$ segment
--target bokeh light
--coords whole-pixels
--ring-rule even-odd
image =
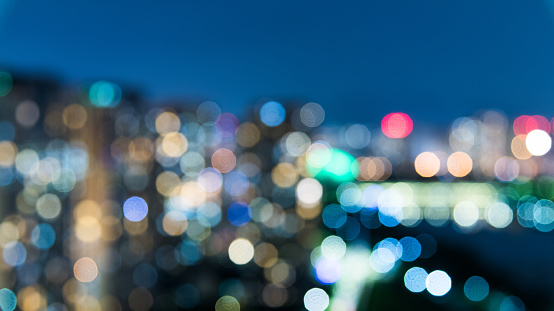
[[[262,122],[266,125],[270,127],[275,127],[281,124],[285,120],[286,112],[284,107],[280,103],[273,101],[269,101],[262,106],[260,110],[260,118]]]
[[[420,176],[425,177],[432,177],[439,172],[440,168],[440,161],[438,157],[434,153],[430,152],[423,152],[416,157],[415,162],[415,167],[416,171]]]
[[[445,272],[440,270],[436,270],[428,274],[426,281],[426,287],[429,293],[435,296],[443,296],[449,292],[452,286],[452,282],[450,276]]]
[[[529,132],[526,137],[525,142],[527,149],[532,155],[537,156],[543,156],[551,149],[552,141],[551,137],[545,131],[539,130],[534,130]]]
[[[17,305],[17,299],[16,295],[9,289],[7,288],[4,288],[0,289],[0,309],[4,311],[14,311]]]
[[[230,245],[228,251],[229,257],[231,261],[238,265],[243,265],[248,263],[254,256],[254,248],[251,242],[245,239],[240,238],[233,241]]]
[[[399,241],[402,246],[402,254],[400,258],[402,260],[406,262],[410,262],[416,260],[421,254],[421,245],[417,239],[412,237],[404,237]]]
[[[215,151],[212,156],[211,161],[213,167],[222,173],[227,173],[231,171],[235,167],[236,163],[236,158],[233,152],[228,149],[222,148]]]
[[[301,108],[300,113],[300,117],[301,121],[305,126],[312,127],[316,127],[320,125],[324,121],[325,117],[325,111],[320,105],[316,103],[311,102],[306,104]]]
[[[465,282],[464,287],[464,293],[469,300],[474,301],[481,301],[487,297],[489,293],[489,285],[487,281],[483,278],[479,276],[472,276]]]
[[[78,281],[86,283],[91,282],[97,278],[98,274],[98,268],[96,262],[92,259],[88,257],[83,257],[76,261],[73,267],[74,276]]]
[[[90,101],[94,106],[102,108],[109,108],[114,107],[118,105],[121,98],[121,89],[115,84],[110,82],[104,81],[98,81],[91,85],[89,91],[89,97]]]
[[[451,154],[448,158],[447,164],[448,170],[453,176],[458,177],[463,177],[469,174],[473,167],[473,162],[471,158],[467,153],[461,152],[456,152]]]
[[[426,282],[428,274],[423,268],[417,267],[413,267],[406,271],[404,278],[404,282],[405,286],[408,290],[412,292],[417,293],[424,291],[427,287]]]
[[[408,136],[412,131],[413,127],[413,123],[411,118],[407,114],[403,113],[390,113],[384,117],[381,123],[381,127],[383,134],[390,138],[404,138]]]
[[[131,221],[136,222],[140,221],[145,218],[148,213],[148,206],[145,200],[139,197],[134,196],[127,199],[123,205],[123,213],[126,218]]]
[[[307,310],[312,311],[322,311],[326,309],[329,305],[329,295],[323,290],[319,288],[312,288],[305,293],[304,298],[304,305]]]
[[[240,309],[240,305],[239,301],[235,298],[231,296],[226,295],[218,299],[215,305],[215,311],[239,311]]]
[[[243,226],[247,224],[251,220],[252,216],[252,211],[250,207],[246,203],[242,202],[237,202],[230,205],[227,212],[228,218],[231,223],[236,226]]]

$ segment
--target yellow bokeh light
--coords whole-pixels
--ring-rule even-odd
[[[448,157],[447,164],[448,170],[453,176],[458,177],[463,177],[469,174],[472,170],[473,162],[471,158],[467,153],[461,152],[455,152]]]
[[[278,252],[276,248],[272,244],[268,243],[261,243],[256,246],[254,253],[255,253],[254,258],[254,262],[259,266],[263,268],[267,268],[273,266],[277,262],[278,256]]]
[[[525,139],[526,135],[518,135],[512,139],[511,146],[511,150],[513,154],[517,159],[524,160],[529,159],[532,155],[527,149],[525,142]]]
[[[178,211],[171,211],[164,215],[162,221],[162,225],[164,230],[168,235],[173,236],[178,236],[184,233],[187,228],[188,224],[185,214]]]
[[[85,124],[87,120],[87,111],[82,105],[78,104],[71,104],[64,109],[62,115],[63,121],[66,126],[71,129],[78,129],[82,128]]]
[[[260,132],[256,125],[252,123],[247,122],[240,125],[237,131],[236,138],[238,144],[246,148],[252,147],[257,144],[260,139]]]
[[[359,157],[357,160],[359,164],[360,168],[359,174],[357,177],[358,180],[365,181],[374,181],[385,180],[389,178],[392,173],[392,165],[386,158],[380,157]]]
[[[8,243],[12,241],[18,240],[20,237],[18,229],[17,231],[17,226],[13,223],[9,221],[5,221],[0,224],[0,246],[3,247]]]
[[[171,132],[176,132],[180,130],[181,124],[179,117],[175,113],[171,112],[163,112],[156,118],[155,123],[156,130],[159,134],[163,135],[167,134]]]
[[[128,149],[130,157],[134,160],[140,162],[146,162],[150,160],[153,156],[154,144],[149,138],[139,137],[132,140],[129,144]]]
[[[230,245],[228,251],[229,257],[231,261],[238,265],[243,265],[249,262],[253,258],[254,254],[254,249],[250,241],[240,238],[233,241]]]
[[[43,289],[37,286],[27,286],[19,291],[17,295],[17,299],[18,303],[17,304],[22,311],[32,311],[45,310],[47,301]]]
[[[78,239],[83,242],[88,243],[93,243],[97,241],[101,238],[102,232],[102,228],[98,219],[91,216],[84,216],[78,218],[75,227],[75,234]]]
[[[93,296],[89,295],[88,295],[83,296],[78,298],[79,310],[82,311],[102,311],[101,306],[97,298]]]
[[[320,215],[322,208],[321,202],[317,202],[316,204],[310,205],[303,204],[299,201],[296,207],[296,211],[297,215],[303,219],[313,219],[318,216]]]
[[[158,192],[164,196],[170,196],[175,188],[180,185],[181,181],[178,175],[171,171],[165,171],[160,173],[156,179],[156,188]]]
[[[1,141],[0,144],[0,167],[5,166],[3,167],[8,167],[13,165],[15,161],[17,153],[18,150],[16,145],[13,142],[9,141]]]
[[[75,262],[74,267],[74,274],[76,279],[81,282],[90,282],[97,278],[98,272],[98,268],[95,261],[88,257],[83,257]]]
[[[178,157],[182,155],[187,151],[188,147],[188,141],[184,135],[178,132],[172,132],[167,134],[162,138],[161,145],[163,153],[169,157]]]
[[[434,153],[430,152],[423,152],[417,156],[414,163],[416,171],[420,176],[425,177],[431,177],[438,173],[440,169],[440,161],[438,157]]]
[[[183,202],[187,205],[191,207],[198,207],[206,201],[207,195],[205,190],[195,181],[190,181],[192,182],[187,182],[182,185],[180,191],[181,198]]]
[[[289,163],[284,162],[280,163],[273,168],[271,175],[274,184],[280,187],[285,188],[290,187],[294,185],[298,179],[298,173],[296,169],[293,165]]]
[[[98,203],[92,200],[84,200],[80,202],[79,202],[73,211],[74,217],[76,219],[86,216],[90,216],[95,218],[100,219],[102,215],[102,209]]]

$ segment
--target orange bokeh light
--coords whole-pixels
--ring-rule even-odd
[[[455,152],[449,156],[447,163],[448,170],[453,176],[458,177],[463,177],[467,175],[471,172],[472,168],[473,162],[471,158],[467,153],[461,152]]]

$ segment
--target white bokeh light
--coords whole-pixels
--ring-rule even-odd
[[[306,309],[310,311],[322,311],[326,309],[329,305],[329,297],[327,293],[323,290],[319,288],[312,288],[305,293],[304,300],[304,304]]]
[[[549,135],[545,131],[539,130],[534,130],[529,132],[525,140],[526,147],[531,154],[535,156],[541,156],[547,153],[551,148],[552,141]]]
[[[426,281],[426,287],[430,294],[437,296],[442,296],[449,292],[452,284],[451,279],[447,273],[443,271],[439,270],[435,270],[428,275]]]

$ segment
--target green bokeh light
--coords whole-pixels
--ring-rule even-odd
[[[317,150],[309,153],[307,157],[306,166],[308,174],[323,183],[330,183],[337,184],[354,180],[359,172],[359,164],[353,156],[342,150],[332,148],[328,150]],[[314,166],[313,163],[322,163],[322,162],[327,164]],[[321,160],[322,158],[326,158],[326,160]]]

